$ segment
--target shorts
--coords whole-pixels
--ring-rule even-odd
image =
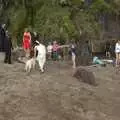
[[[120,54],[120,51],[115,51],[115,53]]]
[[[58,60],[58,53],[59,52],[55,51],[53,53],[53,58],[54,60]]]

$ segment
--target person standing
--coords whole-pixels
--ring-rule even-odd
[[[71,54],[72,58],[73,68],[76,68],[76,49],[75,44],[72,44],[71,47]]]
[[[5,45],[5,43],[4,45],[6,35],[5,30],[5,24],[1,24],[3,25],[0,25],[0,52],[5,52],[5,48],[4,50]]]
[[[50,41],[49,44],[47,47],[47,49],[48,59],[52,59],[52,52],[53,46]]]
[[[36,41],[40,40],[39,39],[39,34],[38,36],[37,32],[31,32],[31,46],[30,53],[30,57],[31,59],[34,55],[34,48],[36,44]]]
[[[116,59],[116,65],[117,67],[120,63],[120,40],[118,40],[115,46]]]
[[[12,64],[11,63],[11,51],[13,48],[11,38],[8,32],[9,31],[6,31],[5,44],[5,56],[4,63]]]
[[[115,58],[115,51],[114,53],[115,49],[115,45],[116,43],[114,39],[111,43],[111,51],[110,49],[111,53],[111,57],[114,58]]]
[[[5,31],[5,26],[7,25],[3,24],[1,25],[0,26],[0,52],[6,53],[5,54],[4,63],[12,64],[11,63],[11,52],[12,44],[10,36],[8,35],[8,31]]]
[[[33,48],[35,44],[36,43],[34,42],[39,40],[39,36],[37,32],[32,32],[34,33],[31,33],[32,38],[31,39],[31,45]]]
[[[25,52],[25,56],[28,57],[30,56],[31,42],[31,35],[29,31],[27,30],[29,29],[26,29],[23,36],[23,48]]]
[[[53,54],[53,60],[56,60],[54,61],[58,60],[58,51],[60,48],[60,47],[55,40],[53,43],[53,50],[52,48]]]
[[[109,41],[107,41],[105,47],[106,57],[110,57],[109,58],[111,57],[110,52],[111,46]]]

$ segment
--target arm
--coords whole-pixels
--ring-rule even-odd
[[[61,45],[60,48],[70,47],[69,46],[69,45]]]
[[[31,44],[31,38],[32,38],[30,33],[29,31],[30,42]]]

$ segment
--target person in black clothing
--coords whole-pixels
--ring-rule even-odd
[[[107,41],[105,46],[106,56],[107,58],[108,56],[110,59],[111,54],[110,56],[111,49],[110,51],[111,47],[110,43],[111,42]]]
[[[32,34],[31,32],[32,38],[32,44],[31,42],[32,46],[33,48],[35,44],[36,43],[34,42],[39,40],[39,36],[37,32],[33,32]]]
[[[31,37],[32,35],[31,41],[32,39],[31,43],[30,56],[31,59],[34,55],[34,48],[36,45],[36,41],[40,40],[39,39],[39,36],[37,32],[31,32]]]
[[[5,52],[5,47],[4,49],[5,46],[4,42],[5,44],[5,36],[6,38],[5,29],[5,24],[1,24],[3,25],[0,25],[0,52]]]
[[[114,39],[111,43],[111,51],[110,49],[111,53],[110,53],[112,58],[115,58],[115,49],[116,41]]]
[[[76,51],[76,46],[74,42],[72,42],[69,49],[69,55],[71,56],[72,60],[73,68],[76,68],[76,54],[77,56]]]
[[[5,47],[5,56],[4,63],[12,64],[11,63],[11,51],[13,48],[11,38],[9,34],[8,35],[8,31],[6,31],[5,43],[3,44],[5,44],[4,49]]]

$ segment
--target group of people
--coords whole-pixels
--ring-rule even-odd
[[[63,58],[64,54],[63,56],[63,52],[62,48],[66,46],[65,45],[61,45],[56,42],[58,41],[53,41],[53,43],[49,42],[48,46],[47,47],[47,56],[49,57],[46,57],[50,60],[54,60],[55,61],[61,58]]]
[[[75,64],[76,58],[76,49],[75,44],[72,43],[71,45],[61,45],[56,42],[58,41],[53,41],[53,43],[49,42],[48,46],[47,47],[47,53],[48,59],[51,59],[56,61],[57,60],[62,57],[63,57],[62,47],[63,49],[63,47],[67,47],[71,49],[70,50],[69,52],[71,56],[73,64],[73,68],[77,67],[76,66],[76,62]],[[116,67],[119,63],[120,65],[120,40],[116,41],[118,42],[113,41],[111,42],[107,41],[105,47],[106,53],[106,57],[110,58],[111,57],[116,57]],[[28,56],[29,56],[31,46],[35,47],[34,46],[35,42],[38,38],[36,37],[31,43],[31,37],[30,32],[26,31],[24,34],[23,41],[23,47],[25,51],[27,57]],[[88,48],[87,50],[88,51],[83,53],[86,53],[88,56],[89,51],[88,53],[89,50],[90,52],[89,47],[85,46],[84,45],[83,49]],[[87,41],[85,45],[88,45],[88,43]],[[37,36],[36,33],[35,36]]]
[[[54,42],[49,42],[49,43],[46,49],[47,50],[46,53],[47,58],[51,60],[55,60],[55,61],[59,59],[64,56],[63,55],[62,48],[67,47],[69,48],[69,52],[71,56],[73,64],[73,68],[77,67],[76,66],[76,62],[75,64],[76,58],[76,47],[74,43],[72,43],[69,45],[60,45],[60,44],[56,42],[58,41],[52,41]],[[6,25],[5,24],[1,24],[0,27],[0,52],[4,52],[5,54],[4,63],[6,63],[11,64],[11,51],[13,48],[11,38],[9,33],[6,29]],[[35,31],[32,36],[31,33],[27,30],[29,29],[25,29],[25,32],[24,32],[22,45],[25,52],[25,56],[28,58],[29,57],[33,57],[34,55],[35,50],[36,46],[40,45],[39,38],[39,37]],[[106,42],[105,48],[106,50],[106,57],[110,57],[109,58],[115,54],[116,60],[116,66],[120,64],[120,40],[118,40],[118,41],[111,44],[109,43],[111,42]],[[36,49],[36,57],[38,54],[39,48],[39,46],[37,51]]]
[[[120,65],[120,40],[117,41],[113,40],[112,42],[108,41],[107,41],[105,46],[106,54],[107,59],[108,58],[113,58],[111,57],[115,58],[114,57],[116,58],[115,64],[116,66]]]
[[[53,60],[56,61],[60,59],[62,56],[63,58],[63,53],[62,48],[66,47],[70,48],[70,52],[72,57],[71,56],[72,60],[74,69],[76,66],[75,62],[76,54],[76,49],[74,44],[68,45],[61,45],[58,43],[56,42],[58,41],[53,41],[53,43],[49,42],[49,43],[46,49],[47,50],[46,55],[49,60]],[[37,43],[38,45],[38,41],[40,45],[39,38],[36,33],[35,31],[32,37],[31,34],[28,30],[29,29],[26,29],[23,36],[23,43],[22,45],[25,52],[26,57],[28,58],[29,56],[32,57],[34,56],[34,53],[37,54],[38,54],[39,51],[38,51],[35,53],[35,47]]]
[[[48,47],[47,45],[48,60],[49,59],[57,60],[60,59],[64,57],[64,52],[63,54],[62,48],[67,47],[69,48],[69,55],[71,56],[73,64],[73,68],[77,67],[76,66],[76,61],[75,63],[76,59],[76,47],[74,43],[72,43],[69,45],[60,45],[56,42],[58,41],[54,41],[52,45],[52,43],[49,43]]]

